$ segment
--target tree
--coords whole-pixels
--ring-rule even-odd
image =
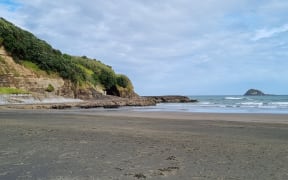
[[[115,73],[111,70],[107,69],[102,69],[100,76],[99,74],[99,79],[101,83],[102,84],[103,84],[106,89],[110,89],[111,87],[115,86],[116,82],[116,77]]]
[[[117,75],[117,80],[116,78],[117,82],[117,86],[118,85],[124,88],[127,88],[130,83],[130,81],[128,77],[124,75],[120,74],[121,75]]]

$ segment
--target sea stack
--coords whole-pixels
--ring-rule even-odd
[[[250,89],[243,95],[246,96],[262,96],[266,95],[266,94],[259,90],[255,89]]]

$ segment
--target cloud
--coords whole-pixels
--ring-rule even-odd
[[[13,11],[6,5],[0,4],[0,15],[18,25],[30,31],[48,42],[61,51],[75,55],[85,55],[102,61],[112,66],[117,72],[127,74],[133,81],[136,91],[140,94],[165,94],[169,93],[182,94],[213,94],[213,91],[221,92],[225,87],[239,83],[242,86],[253,77],[255,82],[272,77],[274,81],[281,76],[284,83],[287,79],[286,72],[282,67],[288,66],[287,60],[288,40],[285,35],[288,29],[287,18],[288,3],[283,0],[274,1],[226,0],[208,0],[204,1],[188,0],[169,0],[163,1],[143,0],[123,0],[119,1],[113,0],[106,1],[98,0],[93,1],[71,0],[46,1],[42,0],[19,0],[13,1],[20,5]],[[237,94],[237,87],[232,93]]]
[[[255,41],[260,40],[264,38],[271,38],[271,37],[279,35],[281,33],[283,33],[288,32],[288,24],[287,24],[283,25],[284,26],[268,29],[264,28],[264,29],[257,30],[253,38],[251,39]]]

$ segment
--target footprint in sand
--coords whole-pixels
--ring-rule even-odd
[[[159,174],[164,176],[175,175],[180,168],[176,166],[170,166],[172,167],[161,168],[157,170],[160,172]]]

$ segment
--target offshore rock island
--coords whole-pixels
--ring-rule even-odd
[[[259,90],[255,89],[250,89],[243,95],[246,96],[263,96],[268,95]]]

